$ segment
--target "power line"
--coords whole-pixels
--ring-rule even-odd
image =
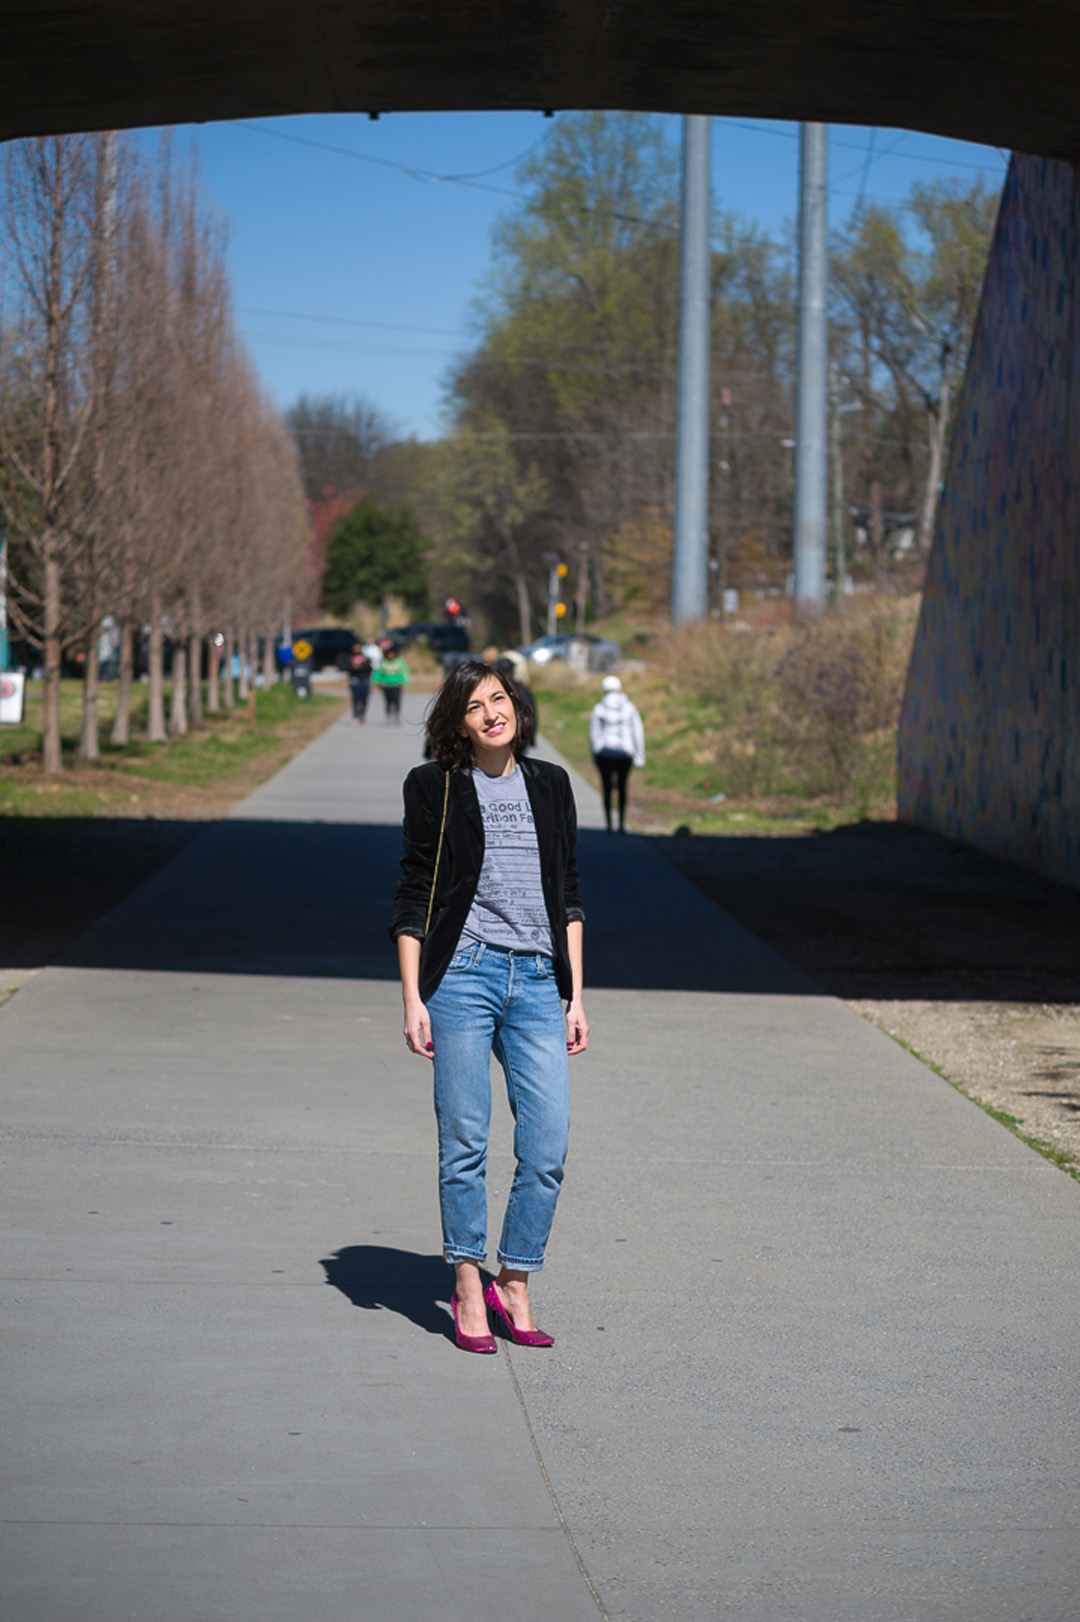
[[[339,325],[358,326],[379,330],[408,332],[427,335],[449,336],[467,338],[468,334],[460,328],[450,329],[372,321],[364,319],[306,312],[289,311],[249,306],[238,306],[238,313],[270,318],[293,319]]]
[[[461,359],[470,367],[499,368],[538,368],[561,374],[570,373],[613,376],[630,374],[664,376],[673,371],[674,361],[666,365],[636,361],[601,363],[586,365],[564,361],[559,354],[507,356],[476,354],[462,356],[461,351],[446,349],[428,349],[344,342],[300,335],[247,332],[244,337],[250,341],[292,347],[408,359]],[[725,378],[744,381],[771,381],[769,373],[746,371],[731,372],[724,370]]]
[[[991,165],[917,152],[906,152],[899,155],[901,161],[929,163],[952,168],[968,168],[980,172],[995,173]],[[716,123],[761,135],[767,135],[798,142],[798,131],[774,125],[755,124],[730,118],[717,116]],[[866,147],[857,143],[830,139],[830,148],[865,153]],[[905,131],[894,145],[878,155],[879,157],[896,155],[896,149],[909,133]],[[1009,154],[998,148],[994,148],[1004,168],[1008,166]]]
[[[236,120],[233,126],[264,136],[396,171],[420,182],[454,184],[507,197],[519,202],[525,200],[525,193],[504,187],[488,185],[481,180],[431,171],[324,142],[240,120]],[[675,222],[649,220],[616,210],[595,208],[580,204],[572,206],[572,212],[639,226],[648,229],[677,234],[678,227]],[[541,143],[537,141],[529,151],[534,150]],[[547,140],[550,130],[542,139]]]
[[[267,137],[395,171],[423,183],[450,183],[517,199],[522,194],[504,187],[486,185],[480,180],[464,176],[451,176],[394,161],[297,134],[243,121],[236,121],[236,127]]]
[[[876,127],[871,129],[869,140],[866,147],[866,154],[852,217],[857,218],[861,210],[871,167],[874,160],[874,149],[877,133]]]
[[[541,147],[550,137],[558,123],[558,115],[552,113],[548,127],[538,140],[512,158],[503,163],[481,171],[456,175],[448,175],[443,178],[452,181],[478,180],[517,166]]]

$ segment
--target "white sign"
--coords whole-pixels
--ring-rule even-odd
[[[731,588],[725,588],[723,595],[723,609],[725,614],[734,614],[738,612],[739,604],[739,594],[737,589]]]
[[[25,676],[22,672],[0,673],[0,723],[16,725],[22,723],[23,717]]]

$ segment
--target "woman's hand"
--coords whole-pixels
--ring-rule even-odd
[[[412,1052],[430,1059],[433,1055],[430,1019],[427,1008],[421,999],[418,991],[421,942],[417,937],[402,933],[397,939],[405,1014],[404,1033],[407,1047]]]
[[[568,1005],[566,1014],[567,1032],[567,1050],[569,1056],[585,1051],[588,1045],[589,1029],[581,998],[574,998]]]
[[[424,1003],[417,997],[405,999],[404,1034],[407,1046],[411,1052],[432,1059],[433,1055],[430,1018],[428,1011]]]

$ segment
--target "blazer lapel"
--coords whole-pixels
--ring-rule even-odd
[[[483,823],[471,770],[460,766],[452,772],[452,791],[459,806],[478,837],[482,850],[484,841]]]
[[[542,873],[547,874],[554,849],[554,819],[552,814],[550,782],[544,775],[536,771],[527,757],[523,757],[521,765],[533,814]]]

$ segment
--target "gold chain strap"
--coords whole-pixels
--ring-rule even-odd
[[[446,770],[444,780],[444,798],[441,824],[431,890],[425,925],[425,937],[428,933],[433,906],[447,814],[450,772]]]

